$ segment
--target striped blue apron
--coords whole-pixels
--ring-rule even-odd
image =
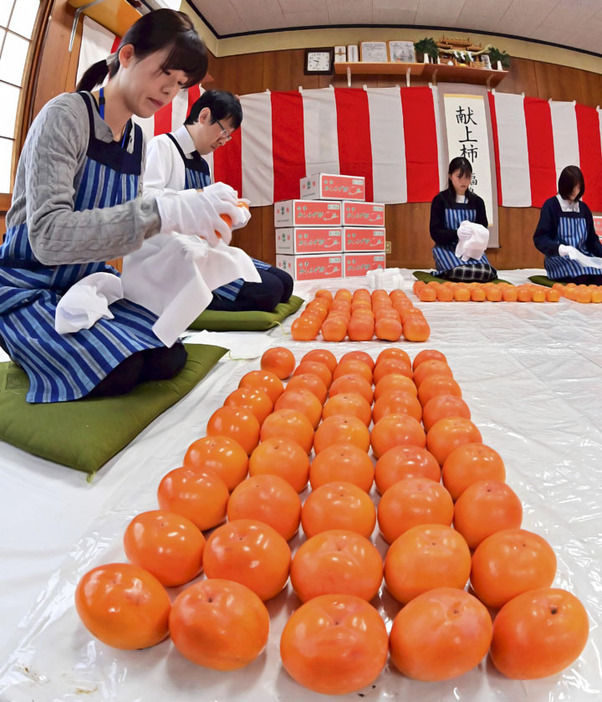
[[[61,297],[72,285],[94,272],[117,272],[103,262],[47,266],[37,260],[29,243],[27,222],[9,227],[0,250],[0,335],[11,358],[22,366],[31,381],[26,401],[33,403],[44,403],[74,400],[86,395],[119,364],[135,352],[164,346],[151,330],[157,317],[140,306],[125,300],[116,301],[109,307],[115,319],[100,319],[89,329],[62,335],[55,332],[54,323],[57,304]],[[113,142],[108,144],[97,139],[94,133],[94,100],[88,93],[80,93],[87,106],[90,128],[90,138],[84,167],[75,179],[74,210],[80,211],[117,205],[137,197],[141,168],[143,139],[140,127],[128,123],[122,143]],[[130,154],[125,146],[131,138],[135,144]]]
[[[465,262],[455,255],[456,243],[452,244],[437,244],[433,247],[432,251],[437,272],[440,273],[451,270],[459,266],[469,266],[478,263],[489,264],[487,257],[484,253],[479,259],[470,258]],[[454,207],[446,207],[445,212],[445,225],[447,229],[457,230],[462,221],[476,222],[476,210],[469,207],[467,203],[455,203]]]
[[[179,144],[172,134],[167,134],[176,147],[184,163],[185,169],[185,189],[204,188],[211,184],[210,173],[207,163],[196,150],[191,158],[187,158]],[[219,297],[231,301],[235,301],[241,288],[245,282],[242,278],[238,278],[213,290],[213,293]],[[270,264],[255,259],[251,259],[258,270],[267,270],[271,268]]]
[[[574,247],[587,256],[592,256],[585,248],[585,244],[587,237],[587,223],[585,217],[579,212],[561,212],[558,228],[558,243]],[[584,267],[579,262],[557,255],[544,258],[544,264],[547,275],[550,279],[558,279],[571,278],[582,275],[600,275],[600,270],[592,267]]]

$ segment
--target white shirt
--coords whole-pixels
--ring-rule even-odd
[[[147,145],[146,160],[146,165],[143,178],[143,197],[156,197],[167,192],[178,192],[185,189],[185,165],[174,143],[165,133],[151,139]],[[190,157],[195,150],[195,146],[187,127],[183,125],[172,133],[186,157]]]
[[[572,202],[561,197],[560,194],[557,194],[557,198],[560,204],[562,212],[580,212],[580,201],[576,200]]]

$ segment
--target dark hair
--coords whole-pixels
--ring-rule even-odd
[[[559,176],[558,185],[558,192],[563,199],[568,200],[570,197],[574,188],[578,185],[580,189],[576,199],[579,200],[584,196],[585,188],[584,177],[579,167],[574,165],[571,165],[564,168]]]
[[[458,170],[460,171],[459,176],[460,177],[467,175],[471,175],[473,170],[470,161],[464,157],[455,157],[450,163],[448,169],[448,176]],[[455,189],[450,178],[448,177],[448,188],[453,195],[455,195]]]
[[[202,109],[206,107],[210,109],[211,113],[211,124],[223,119],[230,118],[234,130],[239,128],[243,118],[242,109],[239,99],[231,93],[226,91],[212,90],[207,90],[193,104],[185,121],[186,126],[198,122],[199,115]]]
[[[93,64],[84,74],[75,89],[90,91],[102,84],[107,75],[111,78],[117,73],[119,66],[118,54],[122,47],[131,44],[134,48],[136,58],[140,60],[156,52],[170,47],[170,52],[162,68],[164,70],[183,70],[189,77],[184,87],[188,88],[198,83],[206,74],[208,63],[207,50],[202,40],[197,33],[190,18],[182,12],[168,9],[160,9],[144,15],[131,26],[123,37],[116,52],[105,60]]]

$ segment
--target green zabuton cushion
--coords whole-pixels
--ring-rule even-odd
[[[197,330],[220,331],[265,331],[278,325],[287,317],[297,311],[303,303],[303,298],[292,295],[286,303],[280,303],[273,312],[249,311],[234,312],[224,311],[206,310],[190,325],[191,329]]]

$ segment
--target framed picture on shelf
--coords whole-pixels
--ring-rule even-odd
[[[360,42],[360,62],[388,62],[387,43],[385,42],[362,41],[364,42]]]
[[[401,63],[412,63],[416,62],[415,50],[413,42],[409,41],[389,41],[388,45],[390,61]]]

